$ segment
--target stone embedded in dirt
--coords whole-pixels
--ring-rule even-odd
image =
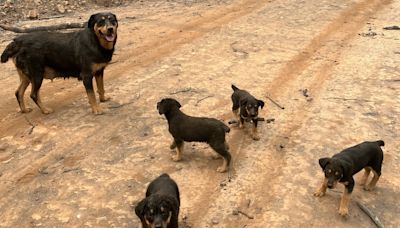
[[[219,224],[219,220],[216,218],[214,218],[211,220],[212,224],[216,225]]]
[[[34,3],[37,5],[41,5],[42,3],[42,1],[40,0],[34,0]]]
[[[65,13],[65,7],[63,5],[59,4],[56,6],[57,11],[60,13]]]
[[[32,9],[34,10],[29,10],[27,16],[27,18],[33,20],[33,19],[37,19],[38,17],[38,13],[37,9]]]

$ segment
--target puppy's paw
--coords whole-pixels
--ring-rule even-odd
[[[101,107],[99,106],[95,107],[92,107],[92,110],[93,114],[98,115],[104,114],[103,113],[103,111]]]
[[[227,171],[227,167],[226,166],[222,166],[217,168],[217,172],[223,173]]]
[[[180,161],[182,159],[181,156],[175,155],[173,157],[172,155],[172,160],[176,162]]]
[[[110,100],[112,98],[108,97],[100,97],[99,101],[100,99],[100,102],[106,102]]]
[[[21,113],[28,113],[32,111],[32,108],[26,108],[22,110],[21,109]]]
[[[347,216],[348,216],[349,212],[348,213],[348,208],[339,208],[339,214],[344,217]]]
[[[53,113],[51,112],[55,112],[50,108],[45,108],[45,107],[41,109],[42,113],[47,115],[48,114]]]
[[[321,197],[325,195],[325,192],[318,190],[318,191],[313,194],[313,195],[317,197]]]

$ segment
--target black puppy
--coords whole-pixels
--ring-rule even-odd
[[[380,146],[384,146],[384,141],[380,140],[375,142],[364,142],[355,146],[346,149],[330,158],[323,158],[319,159],[319,163],[325,174],[325,178],[323,184],[314,194],[315,196],[320,197],[324,195],[327,188],[333,189],[338,182],[343,184],[346,187],[342,196],[339,210],[339,214],[343,216],[348,215],[348,206],[355,182],[354,183],[353,175],[354,175],[364,168],[365,172],[360,184],[363,185],[365,190],[370,190],[374,188],[381,174],[382,163],[383,159],[383,152]],[[366,183],[371,170],[374,175],[371,181],[368,185]]]
[[[151,182],[147,189],[146,194],[146,198],[139,202],[135,209],[135,213],[140,219],[142,223],[142,228],[178,228],[178,221],[180,202],[180,196],[178,187],[175,181],[170,178],[168,174],[163,174]]]
[[[219,172],[224,172],[228,170],[230,164],[231,156],[228,150],[229,148],[225,139],[225,133],[229,132],[230,128],[220,121],[214,118],[196,117],[192,117],[185,114],[180,110],[181,104],[173,98],[166,98],[157,103],[157,108],[160,115],[164,114],[168,121],[169,127],[169,131],[173,137],[174,140],[170,148],[173,149],[177,146],[177,154],[173,158],[174,161],[180,161],[183,151],[184,141],[191,142],[206,142],[219,154],[224,158],[223,165],[216,170]]]
[[[117,31],[118,23],[115,15],[111,13],[100,13],[91,15],[87,27],[81,31],[65,33],[47,32],[36,32],[23,35],[16,38],[7,46],[1,56],[1,63],[7,62],[9,58],[13,58],[18,73],[20,78],[20,84],[15,93],[18,102],[22,113],[30,112],[32,109],[26,107],[24,101],[24,93],[29,84],[32,83],[32,88],[30,96],[44,114],[52,113],[51,109],[46,107],[42,104],[39,92],[43,79],[53,79],[57,77],[75,77],[83,81],[93,113],[98,114],[102,113],[100,107],[97,103],[93,88],[92,79],[95,77],[101,103],[108,100],[104,95],[104,88],[103,77],[104,69],[111,60],[116,42],[117,38]]]
[[[244,90],[239,89],[234,85],[232,85],[233,93],[231,97],[233,105],[232,110],[234,114],[238,119],[240,129],[243,128],[245,119],[247,121],[252,121],[253,123],[252,138],[255,140],[259,140],[260,138],[257,131],[258,117],[258,111],[259,107],[264,108],[264,101],[259,100],[254,97],[248,92]]]

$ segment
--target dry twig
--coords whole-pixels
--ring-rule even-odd
[[[41,31],[53,31],[67,29],[83,28],[86,27],[86,22],[84,23],[67,23],[55,25],[46,26],[32,27],[28,27],[26,28],[22,27],[10,26],[2,24],[0,24],[0,28],[17,33],[27,33]]]

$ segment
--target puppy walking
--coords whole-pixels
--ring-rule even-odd
[[[192,117],[185,114],[180,110],[181,104],[173,98],[166,98],[157,103],[157,108],[160,115],[164,114],[168,121],[169,131],[174,139],[170,149],[177,148],[177,152],[173,159],[175,161],[181,160],[184,144],[184,142],[207,142],[217,153],[223,157],[223,165],[216,170],[219,172],[226,172],[229,168],[231,157],[228,146],[225,139],[225,134],[231,130],[222,122],[214,118],[196,117]]]
[[[261,106],[261,110],[264,106],[264,101],[257,99],[245,90],[240,89],[234,85],[232,85],[233,93],[231,97],[233,105],[232,110],[233,114],[238,118],[239,128],[244,128],[244,121],[251,122],[253,123],[252,136],[253,140],[259,140],[260,138],[258,134],[257,128],[258,122],[258,110]]]
[[[102,113],[101,107],[97,104],[92,81],[95,76],[100,102],[104,102],[108,100],[104,94],[104,89],[103,76],[105,68],[112,58],[117,38],[117,31],[118,23],[115,15],[111,13],[98,13],[91,16],[88,22],[88,27],[80,31],[67,33],[45,32],[36,32],[23,35],[16,38],[7,46],[1,56],[1,63],[7,62],[9,58],[13,59],[20,78],[20,84],[15,94],[22,113],[26,113],[33,110],[25,106],[24,98],[24,94],[27,87],[32,83],[32,88],[30,96],[40,109],[43,114],[50,114],[53,110],[44,106],[39,93],[43,79],[53,79],[57,77],[75,77],[83,81],[93,113],[98,114]]]
[[[150,183],[147,189],[146,194],[146,198],[139,202],[135,209],[136,215],[140,218],[143,228],[178,228],[178,223],[180,203],[180,195],[178,187],[175,181],[167,174],[163,174],[157,178]]]
[[[365,190],[372,190],[375,186],[381,175],[381,171],[383,158],[383,152],[381,148],[384,144],[384,141],[380,140],[373,142],[364,142],[355,146],[346,149],[330,158],[323,158],[319,159],[319,163],[325,174],[325,178],[322,185],[314,194],[315,196],[320,197],[326,193],[327,188],[333,189],[338,182],[343,184],[346,187],[342,196],[339,210],[339,214],[343,216],[348,215],[348,206],[355,182],[352,175],[354,175],[363,169],[366,170],[360,184],[363,185]],[[372,170],[373,176],[372,180],[367,184],[368,176]]]

